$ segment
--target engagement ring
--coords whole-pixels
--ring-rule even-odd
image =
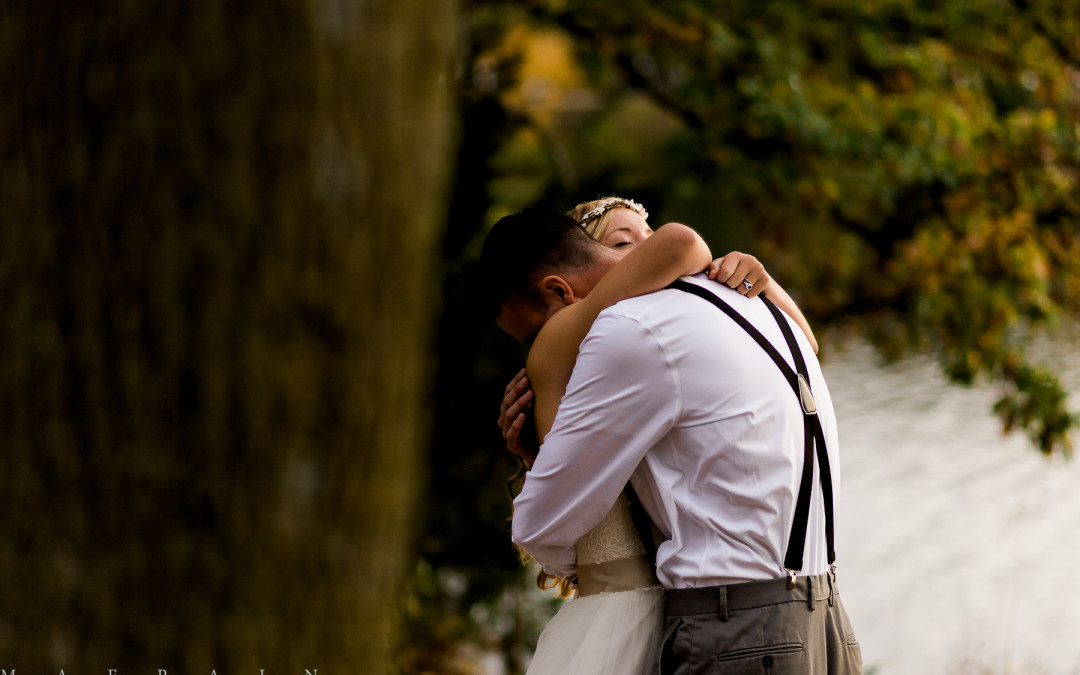
[[[747,280],[743,280],[743,282],[742,282],[744,286],[748,292],[752,290],[753,286],[753,284]]]

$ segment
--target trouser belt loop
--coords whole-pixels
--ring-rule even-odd
[[[809,611],[815,611],[814,602],[814,593],[813,578],[814,577],[810,576],[805,577],[807,582],[808,600],[808,607]]]
[[[827,574],[827,576],[829,587],[829,592],[828,603],[830,607],[835,606],[835,570],[831,569]]]
[[[717,612],[722,622],[728,621],[728,605],[727,588],[724,586],[719,586],[717,594],[717,601],[718,603]]]

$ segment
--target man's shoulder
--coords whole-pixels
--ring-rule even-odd
[[[664,297],[674,292],[670,289],[662,289],[645,294],[621,300],[600,312],[597,319],[597,323],[602,321],[609,322],[624,322],[647,323],[656,318],[656,307],[662,306]]]
[[[700,310],[701,300],[679,289],[670,287],[622,300],[600,312],[587,337],[592,340],[601,340],[607,343],[623,343],[630,350],[645,348],[644,342],[658,341],[662,343],[676,334],[691,330],[696,313]],[[715,283],[706,279],[707,284]]]
[[[622,316],[636,320],[646,320],[650,317],[657,317],[669,313],[678,314],[687,309],[693,309],[700,300],[692,300],[692,294],[671,286],[662,289],[622,300],[600,313],[616,316]],[[741,295],[724,285],[708,279],[704,274],[682,277],[679,281],[700,287],[730,303],[734,299],[744,298]]]

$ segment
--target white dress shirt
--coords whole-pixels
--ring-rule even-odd
[[[747,333],[719,309],[685,291],[668,289],[617,303],[600,314],[584,341],[553,425],[514,505],[513,540],[551,572],[567,577],[575,572],[574,543],[603,519],[629,480],[653,521],[666,539],[657,549],[657,576],[666,588],[687,588],[783,577],[783,564],[803,463],[803,421],[799,400],[775,363]],[[789,320],[806,362],[829,452],[835,503],[839,502],[839,463],[836,424],[832,403],[815,354],[798,326]],[[710,290],[746,317],[794,367],[790,351],[774,318],[760,299],[749,299],[699,274],[684,279]],[[822,496],[816,467],[802,574],[818,574],[827,570]]]

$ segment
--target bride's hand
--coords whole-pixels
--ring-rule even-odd
[[[740,293],[752,298],[761,293],[766,291],[771,282],[771,278],[762,264],[752,255],[734,251],[713,261],[707,268],[706,272],[709,278],[726,285]]]
[[[505,388],[503,400],[500,409],[499,426],[510,452],[521,457],[530,463],[535,460],[537,453],[537,448],[530,447],[523,438],[522,432],[527,421],[526,411],[532,408],[534,395],[529,385],[529,381],[525,369],[521,369]]]

